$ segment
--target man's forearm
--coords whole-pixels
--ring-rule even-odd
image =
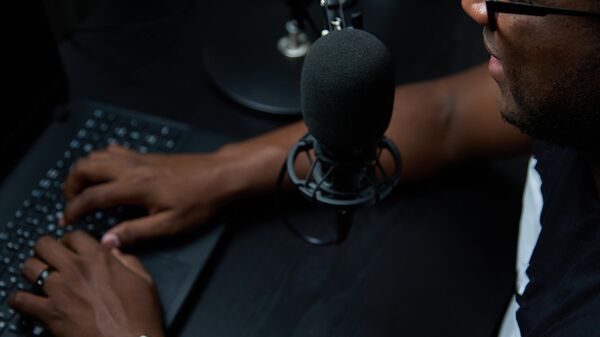
[[[307,129],[304,123],[300,121],[278,129],[257,137],[238,143],[228,144],[219,150],[218,155],[229,158],[230,162],[228,169],[232,182],[236,187],[236,192],[241,196],[250,196],[263,193],[274,190],[280,170],[291,148],[301,137],[307,133]]]
[[[485,67],[480,66],[459,74],[441,79],[396,87],[393,116],[386,135],[396,143],[402,156],[403,164],[402,180],[412,180],[424,178],[445,167],[470,157],[500,155],[526,151],[530,143],[529,139],[513,127],[503,121],[496,104],[496,87],[490,78]],[[230,174],[240,195],[253,195],[273,189],[280,169],[290,149],[308,130],[303,122],[298,122],[246,141],[225,146],[218,152],[231,159]],[[388,160],[383,162],[388,168],[393,164]]]
[[[397,87],[392,121],[386,135],[394,140],[400,150],[404,162],[402,180],[413,180],[426,178],[443,168],[472,158],[500,156],[526,152],[530,149],[531,139],[503,120],[497,105],[497,86],[490,77],[486,66],[482,65],[454,75],[435,80]]]

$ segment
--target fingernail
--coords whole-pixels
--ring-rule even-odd
[[[102,237],[101,242],[104,245],[110,248],[117,248],[121,246],[121,243],[119,239],[116,235],[111,233],[107,233]]]

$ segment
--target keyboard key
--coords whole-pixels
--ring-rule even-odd
[[[137,119],[131,119],[129,122],[130,127],[135,128],[133,129],[143,128],[145,126],[143,122],[142,122]]]
[[[78,138],[81,140],[81,139],[85,139],[88,135],[88,131],[86,129],[82,129],[78,132],[77,137]]]
[[[106,118],[106,113],[105,111],[100,109],[96,109],[93,114],[94,117],[98,119],[102,119]]]
[[[127,128],[123,127],[116,127],[114,131],[115,135],[122,138],[126,136],[127,134]]]
[[[76,150],[80,148],[81,146],[81,142],[78,140],[74,140],[70,142],[69,147],[72,150]]]
[[[130,139],[135,140],[133,141],[139,140],[141,139],[141,135],[140,133],[136,131],[132,131],[129,135]]]
[[[15,313],[14,310],[10,309],[5,303],[1,303],[0,306],[0,321],[8,321],[12,318],[13,318]]]
[[[34,207],[34,209],[37,213],[44,214],[48,214],[49,212],[49,208],[47,205],[40,202],[41,203],[37,203]]]
[[[92,144],[86,143],[83,147],[83,149],[84,153],[88,154],[92,152],[94,150],[94,146]]]
[[[167,126],[165,126],[161,128],[160,133],[163,136],[167,136],[171,133],[171,129]]]
[[[146,143],[148,143],[150,145],[155,145],[157,143],[158,139],[159,138],[155,135],[151,134],[149,136],[148,134],[145,138]]]
[[[34,336],[41,336],[44,334],[45,330],[46,329],[42,326],[37,324],[36,325],[35,324],[31,330],[31,334]]]
[[[98,144],[101,142],[102,138],[101,134],[95,132],[91,135],[90,139],[94,144]],[[107,124],[101,124],[101,128],[102,126]],[[98,149],[101,146],[97,146]]]
[[[21,334],[19,333],[23,332],[20,326],[16,323],[9,323],[8,327],[10,331],[16,334]]]
[[[92,119],[88,119],[85,123],[85,128],[89,129],[93,129],[96,128],[97,124],[98,124],[96,120]]]

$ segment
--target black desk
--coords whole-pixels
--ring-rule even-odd
[[[403,186],[382,205],[358,211],[350,240],[337,248],[317,248],[306,245],[286,231],[265,201],[251,201],[237,212],[228,233],[198,285],[173,335],[182,336],[463,336],[492,336],[513,286],[516,236],[525,159],[469,165],[426,184]],[[179,11],[189,0],[160,1],[109,1],[86,22],[92,25],[109,21],[119,25],[109,29],[92,29],[74,33],[61,47],[71,85],[71,96],[98,100],[180,120],[239,139],[244,139],[280,126],[291,121],[259,114],[232,103],[211,86],[202,65],[204,24],[211,14],[209,1],[194,3],[173,20],[157,25],[139,24]],[[437,77],[483,61],[486,55],[481,44],[481,29],[461,12],[459,1],[365,0],[365,26],[390,46],[396,58],[399,83]],[[310,215],[309,211],[300,209],[291,216],[302,218]],[[284,1],[268,0],[278,5]],[[136,26],[121,26],[133,22]]]

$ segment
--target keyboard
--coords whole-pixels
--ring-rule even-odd
[[[65,200],[63,195],[64,181],[72,165],[80,158],[111,144],[117,144],[142,153],[160,152],[164,153],[173,152],[182,133],[177,127],[159,124],[146,120],[97,108],[90,116],[68,145],[61,158],[57,158],[56,163],[45,172],[31,192],[30,197],[22,202],[22,206],[14,212],[14,216],[5,226],[0,228],[0,336],[10,335],[25,336],[39,336],[45,334],[44,327],[20,315],[9,308],[6,302],[9,296],[17,290],[37,291],[32,285],[21,277],[20,269],[25,260],[34,254],[33,247],[40,236],[49,235],[59,238],[68,232],[83,229],[98,239],[110,228],[122,221],[143,215],[144,211],[134,207],[117,207],[106,210],[98,210],[86,215],[75,223],[62,228],[57,225],[65,206]]]

